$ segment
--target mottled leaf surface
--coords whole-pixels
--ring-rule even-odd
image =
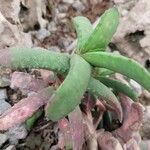
[[[77,52],[78,50],[80,54],[80,51],[82,51],[81,47],[82,49],[82,47],[90,36],[93,31],[93,28],[91,23],[86,17],[80,16],[78,16],[74,18],[73,19],[74,26],[76,30],[78,43],[77,44]]]
[[[146,89],[149,91],[150,91],[150,74],[144,67],[134,60],[123,56],[117,55],[111,53],[105,52],[90,52],[85,54],[84,53],[83,58],[92,65],[96,67],[101,67],[109,69],[122,74],[134,80],[140,84]]]
[[[110,10],[105,11],[105,12],[101,17],[100,21],[89,38],[83,46],[82,49],[82,53],[85,53],[89,51],[102,50],[104,51],[111,40],[112,37],[116,31],[117,27],[119,23],[119,15],[118,11],[115,7],[113,8],[108,9]]]

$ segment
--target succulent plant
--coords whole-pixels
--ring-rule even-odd
[[[124,119],[124,111],[120,102],[120,93],[125,95],[135,101],[136,101],[138,97],[135,91],[131,87],[120,81],[112,78],[116,72],[134,80],[140,84],[150,92],[150,74],[144,67],[137,62],[129,58],[111,53],[106,51],[106,49],[113,35],[116,31],[119,21],[119,14],[117,9],[114,7],[104,13],[95,29],[94,30],[89,20],[82,16],[75,17],[73,21],[77,34],[77,38],[78,40],[76,49],[71,55],[63,53],[48,51],[42,48],[13,48],[5,49],[0,51],[0,65],[13,68],[14,69],[33,68],[50,70],[55,72],[57,77],[60,82],[56,86],[47,87],[41,90],[25,99],[24,99],[0,116],[0,130],[6,130],[10,127],[23,122],[35,112],[43,105],[46,105],[45,109],[46,119],[60,122],[60,120],[67,116],[72,112],[78,108],[78,111],[82,111],[86,114],[91,112],[91,118],[96,117],[99,113],[99,116],[96,122],[96,128],[104,128],[108,130],[113,130],[111,127],[114,115],[121,125]],[[92,97],[93,105],[88,105],[87,97]],[[69,122],[66,118],[64,122]],[[119,134],[122,130],[117,132]],[[86,101],[85,104],[84,106],[84,100]]]

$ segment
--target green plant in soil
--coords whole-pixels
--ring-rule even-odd
[[[54,71],[59,77],[63,78],[60,85],[57,85],[50,96],[49,94],[49,100],[46,106],[45,111],[46,117],[48,120],[57,121],[65,117],[72,112],[75,108],[81,104],[85,93],[87,92],[92,95],[96,99],[103,100],[106,104],[110,106],[116,115],[118,120],[122,123],[123,115],[122,108],[118,98],[119,97],[118,93],[122,93],[129,97],[133,100],[136,101],[138,97],[135,91],[129,86],[116,79],[112,79],[111,76],[112,74],[119,73],[125,76],[134,80],[144,87],[144,88],[150,92],[150,75],[148,71],[141,65],[137,62],[129,58],[120,55],[116,55],[112,53],[105,51],[113,35],[116,31],[117,27],[119,23],[119,14],[117,9],[114,7],[105,12],[102,16],[98,24],[94,30],[92,26],[88,19],[82,16],[75,17],[73,20],[74,26],[76,30],[78,40],[77,43],[76,50],[71,55],[63,53],[59,53],[51,51],[46,50],[41,48],[12,48],[4,50],[0,52],[0,65],[10,67],[16,69],[28,68],[30,69],[35,68],[39,69],[40,68]],[[46,88],[46,94],[49,90],[49,88]]]

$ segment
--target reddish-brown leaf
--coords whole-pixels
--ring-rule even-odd
[[[53,88],[49,87],[50,88],[45,88],[45,89],[39,92],[21,100],[16,104],[8,110],[1,115],[0,118],[0,130],[7,130],[9,128],[22,123],[27,119],[42,106],[45,105],[50,98],[53,92]]]

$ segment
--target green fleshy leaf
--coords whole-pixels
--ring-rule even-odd
[[[90,36],[93,31],[93,28],[91,23],[86,17],[80,16],[76,16],[78,17],[73,18],[74,27],[75,27],[77,35],[78,42],[77,45],[77,52],[78,50],[80,54],[81,47],[85,44],[85,43]]]
[[[99,82],[101,82],[107,86],[112,88],[116,90],[118,92],[120,92],[126,95],[132,99],[132,100],[136,101],[138,97],[137,93],[129,86],[125,84],[118,80],[107,78],[109,77],[98,77],[97,79],[101,81]]]
[[[93,78],[91,78],[89,82],[89,84],[87,90],[92,94],[98,96],[98,98],[102,99],[102,100],[106,101],[106,103],[112,107],[118,116],[118,118],[121,122],[122,120],[122,109],[120,104],[118,100],[111,90],[109,88],[99,81]]]
[[[74,110],[76,106],[80,104],[81,100],[82,97],[87,88],[90,77],[91,72],[91,68],[89,64],[81,57],[78,55],[74,54],[71,59],[70,64],[70,68],[69,72],[64,81],[59,87],[54,94],[52,99],[48,104],[46,108],[46,115],[49,120],[56,121],[64,117]]]
[[[119,23],[119,15],[118,10],[114,7],[106,11],[105,12],[101,17],[101,19],[100,21],[93,32],[89,38],[83,46],[81,51],[83,52],[81,53],[85,53],[91,51],[101,50],[105,50],[111,40],[113,36],[116,31],[117,27]]]
[[[134,80],[140,84],[146,89],[150,92],[150,73],[141,65],[137,62],[129,58],[119,55],[115,55],[111,53],[103,52],[90,52],[83,55],[83,58],[92,65],[96,67],[101,67],[112,70],[112,71],[120,73]]]
[[[39,110],[34,114],[32,114],[34,115],[30,117],[26,122],[26,126],[27,130],[29,130],[30,131],[38,118],[42,115],[43,111],[41,109]]]

